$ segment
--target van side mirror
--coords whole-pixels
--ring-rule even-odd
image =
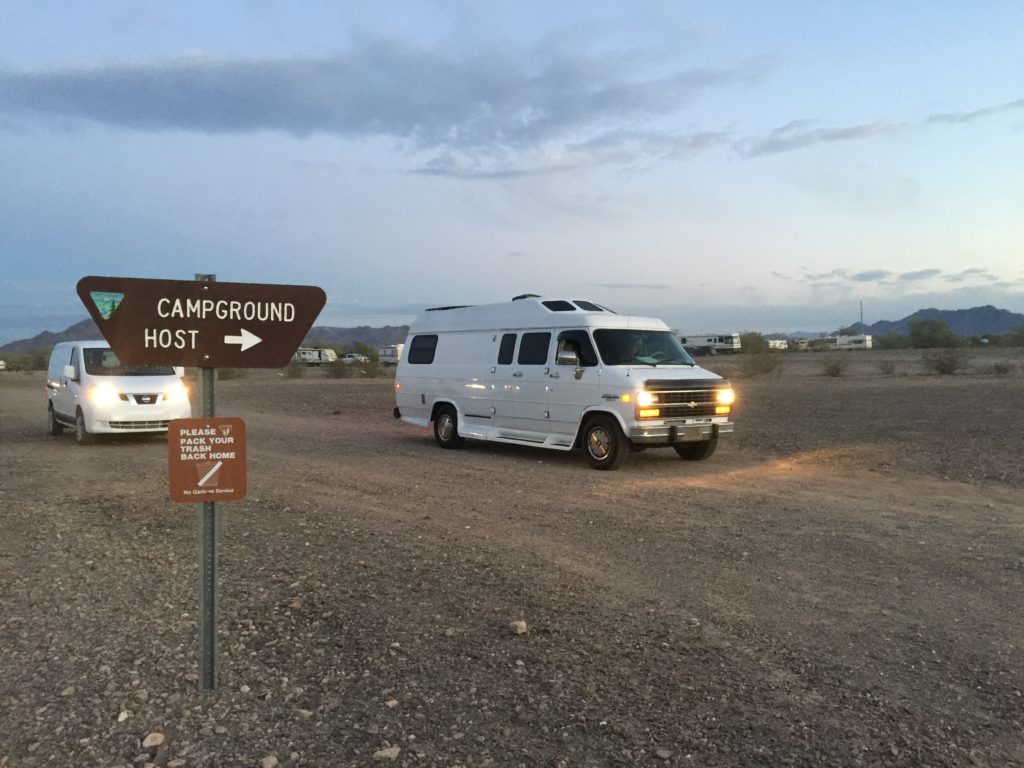
[[[77,379],[75,367],[71,365],[65,365],[63,369],[63,376],[68,379],[75,380]]]
[[[579,367],[579,358],[576,352],[572,350],[566,349],[558,352],[556,356],[556,365]]]
[[[173,368],[174,372],[179,378],[184,376],[185,370],[183,366],[174,366]]]

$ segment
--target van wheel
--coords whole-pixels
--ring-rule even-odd
[[[95,437],[87,431],[84,420],[84,415],[80,409],[76,412],[75,429],[75,434],[76,440],[79,445],[89,445],[94,442]]]
[[[628,456],[630,451],[630,442],[623,433],[614,417],[599,415],[591,419],[585,428],[583,436],[583,447],[587,460],[591,467],[601,470],[614,470],[621,466]]]
[[[458,435],[457,415],[455,409],[448,405],[439,407],[434,419],[434,434],[436,442],[444,449],[462,448],[466,440]]]
[[[717,436],[706,441],[679,443],[672,444],[674,449],[681,459],[694,461],[708,459],[715,452],[717,445]]]
[[[49,434],[53,436],[59,436],[63,433],[64,427],[56,418],[52,405],[48,405],[47,424]]]

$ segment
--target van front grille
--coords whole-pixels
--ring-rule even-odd
[[[112,421],[108,423],[112,429],[135,430],[166,430],[168,426],[168,420],[147,420],[145,421],[137,420],[131,421]]]

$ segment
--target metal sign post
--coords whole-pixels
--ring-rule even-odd
[[[218,523],[217,504],[213,500],[200,503],[197,508],[198,522],[199,604],[198,627],[199,649],[199,688],[202,693],[212,693],[217,686],[218,670],[217,635],[218,601],[217,589],[218,581],[217,554]],[[217,369],[210,367],[200,367],[199,373],[201,405],[200,417],[210,418],[216,416],[215,386]],[[216,275],[196,274],[196,281],[215,282]]]
[[[216,418],[215,393],[217,367],[274,368],[286,365],[326,303],[326,295],[320,287],[239,283],[218,283],[214,274],[196,274],[194,281],[91,276],[80,278],[76,293],[120,361],[133,365],[192,365],[199,369],[200,419],[172,420],[168,426],[168,477],[172,501],[197,504],[199,584],[199,690],[206,694],[214,692],[218,682],[217,626],[218,622],[218,502],[243,499],[246,491],[245,426],[240,418]]]

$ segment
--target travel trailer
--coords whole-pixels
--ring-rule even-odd
[[[845,350],[849,351],[856,350],[868,350],[872,348],[872,335],[851,335],[847,336],[841,335],[836,338],[836,348],[840,350]]]
[[[387,366],[394,366],[398,364],[402,356],[405,344],[383,346],[378,349],[378,359],[381,364]]]
[[[58,342],[51,352],[46,381],[48,430],[52,436],[59,436],[67,426],[73,429],[78,444],[90,444],[97,434],[116,434],[154,432],[166,433],[169,420],[192,417],[188,390],[181,380],[183,369],[164,365],[129,366],[121,362],[105,341]]]
[[[338,358],[336,351],[329,348],[307,348],[301,347],[297,349],[292,358],[293,362],[305,364],[308,366],[317,366],[326,365],[335,362]]]
[[[688,350],[692,350],[697,354],[734,354],[741,351],[741,342],[739,333],[724,334],[700,336],[686,336],[680,337],[680,341]]]
[[[700,460],[712,456],[720,435],[734,431],[730,418],[735,394],[727,381],[695,364],[666,323],[652,318],[622,316],[588,300],[546,300],[528,293],[505,303],[476,306],[440,307],[426,311],[412,323],[395,378],[396,418],[421,427],[433,426],[434,438],[442,448],[460,448],[467,438],[537,446],[566,451],[579,447],[593,468],[609,470],[621,466],[631,451],[649,447],[671,447],[683,459]]]

